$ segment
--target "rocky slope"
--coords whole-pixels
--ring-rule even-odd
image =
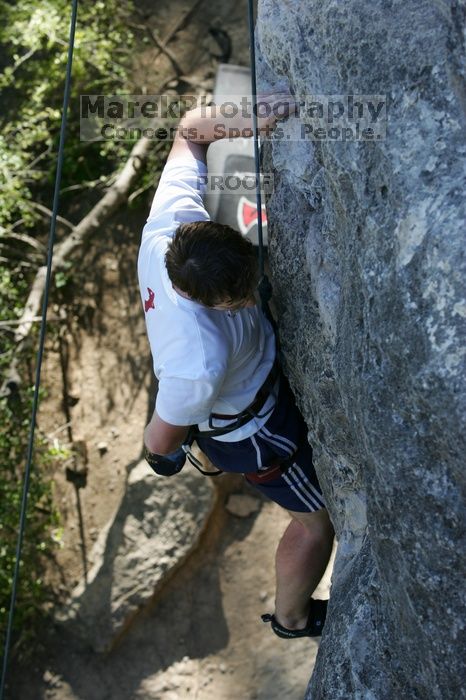
[[[465,421],[464,324],[466,309],[464,286],[464,127],[465,107],[464,2],[382,2],[295,0],[262,0],[259,5],[260,86],[286,77],[295,96],[334,96],[329,118],[325,97],[313,99],[326,105],[322,120],[311,110],[288,122],[267,147],[264,169],[275,173],[275,190],[268,203],[270,248],[281,336],[287,370],[310,429],[319,474],[340,541],[334,576],[329,617],[307,699],[370,698],[417,698],[456,699],[464,696],[462,659],[459,653],[464,617],[461,598],[464,576],[460,562]],[[372,139],[338,139],[331,127],[356,126],[348,112],[347,95],[371,96],[374,107],[387,98],[386,136],[382,117]],[[322,127],[326,137],[302,138],[312,128]],[[369,111],[360,128],[374,124]]]

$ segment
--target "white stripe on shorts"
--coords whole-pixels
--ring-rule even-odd
[[[306,506],[309,510],[313,511],[317,510],[315,504],[308,500],[301,492],[293,482],[288,475],[287,472],[282,474],[283,478],[290,488],[294,491],[297,496]]]
[[[308,498],[316,504],[318,509],[325,507],[321,496],[318,492],[312,485],[310,481],[299,466],[298,464],[294,463],[287,471],[287,474],[298,483],[301,490]]]
[[[257,434],[265,441],[272,445],[281,449],[285,451],[288,455],[292,455],[295,449],[290,448],[288,445],[284,444],[277,439],[273,439],[278,436],[269,437],[263,433],[261,428]]]
[[[285,443],[295,450],[297,449],[297,445],[290,440],[284,436],[283,436],[276,434],[271,433],[264,425],[260,430],[268,436],[275,439],[283,441]]]
[[[262,459],[259,446],[253,434],[251,437],[251,441],[254,447],[255,447],[257,458],[257,463],[258,469],[262,469]]]
[[[296,463],[294,463],[293,468],[295,467],[301,476],[302,480],[313,493],[316,499],[321,503],[323,507],[326,507],[322,495],[315,487],[309,479],[305,474],[300,466]]]

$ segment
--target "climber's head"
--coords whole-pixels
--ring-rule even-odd
[[[229,226],[209,221],[199,221],[179,225],[166,252],[165,260],[169,278],[174,286],[192,299],[206,306],[232,310],[255,304],[253,297],[258,281],[257,261],[254,246],[237,231]]]

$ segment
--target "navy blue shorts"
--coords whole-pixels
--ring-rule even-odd
[[[312,512],[326,507],[312,461],[312,449],[307,440],[307,426],[295,403],[294,397],[286,379],[282,374],[277,403],[271,415],[262,428],[250,437],[236,442],[223,442],[206,437],[198,437],[197,442],[199,447],[216,467],[226,472],[243,473],[250,484],[270,499],[288,510],[299,512]]]

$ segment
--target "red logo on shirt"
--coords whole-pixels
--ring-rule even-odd
[[[246,197],[242,196],[238,204],[237,215],[237,219],[240,230],[245,236],[248,232],[257,221],[258,220],[256,204],[247,199]],[[267,219],[265,205],[262,205],[262,224],[267,226]]]
[[[149,288],[147,288],[148,294],[149,296],[147,300],[144,300],[144,308],[146,313],[151,309],[155,309],[154,299],[155,297],[155,293]]]

